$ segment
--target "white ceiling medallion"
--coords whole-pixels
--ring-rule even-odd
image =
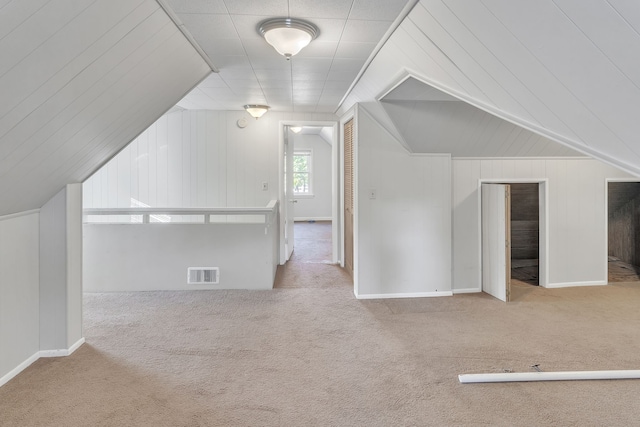
[[[257,119],[263,116],[270,108],[270,107],[266,105],[248,104],[243,107],[252,117],[253,117]]]
[[[265,39],[268,43],[274,47],[277,52],[286,57],[287,60],[298,53],[314,39],[318,36],[319,32],[318,28],[310,22],[294,18],[273,18],[261,22],[258,27],[258,31]]]

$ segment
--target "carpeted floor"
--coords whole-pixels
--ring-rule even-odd
[[[535,288],[508,305],[481,293],[424,299],[359,301],[354,298],[348,276],[334,265],[307,263],[309,274],[292,260],[281,287],[270,291],[214,291],[87,294],[85,300],[85,345],[67,358],[41,359],[0,389],[0,426],[534,426],[637,426],[640,412],[640,380],[460,385],[457,374],[530,370],[534,363],[546,371],[567,370],[640,369],[640,285],[616,284],[603,287],[556,289]]]

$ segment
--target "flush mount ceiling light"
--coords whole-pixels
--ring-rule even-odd
[[[277,52],[286,57],[287,60],[298,53],[314,39],[316,38],[319,32],[317,27],[313,24],[303,20],[292,18],[273,18],[261,22],[258,27],[258,31],[265,39],[268,43],[274,47]]]
[[[290,127],[290,130],[295,133],[299,133],[302,129],[301,127],[295,126],[294,127]]]
[[[265,105],[248,104],[243,107],[251,116],[257,119],[263,116],[270,108],[269,106]]]

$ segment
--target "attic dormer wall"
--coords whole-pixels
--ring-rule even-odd
[[[258,120],[251,118],[243,111],[186,110],[165,114],[108,163],[87,180],[83,186],[84,208],[131,207],[134,201],[153,207],[238,207],[265,206],[270,200],[279,198],[279,170],[280,154],[279,127],[282,120],[319,121],[335,121],[336,117],[331,114],[315,114],[270,112]],[[239,119],[248,119],[248,125],[242,128],[237,125]],[[266,181],[268,190],[262,189]]]

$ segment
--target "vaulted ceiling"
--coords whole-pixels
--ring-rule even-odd
[[[490,113],[583,153],[598,158],[640,176],[640,121],[637,117],[640,108],[640,4],[632,0],[551,0],[529,1],[497,0],[468,1],[464,0],[420,0],[383,47],[339,109],[339,115],[358,102],[369,102],[378,98],[409,74],[445,93]],[[380,117],[380,121],[388,125],[388,118]]]
[[[69,182],[81,182],[153,122],[209,73],[210,69],[161,8],[155,0],[0,0],[0,215],[24,211],[40,207]]]
[[[181,99],[182,108],[240,109],[242,104],[264,102],[283,110],[344,113],[359,102],[399,140],[410,139],[412,123],[399,124],[409,114],[419,117],[467,118],[503,137],[506,147],[516,131],[463,105],[447,99],[407,100],[387,98],[387,111],[379,100],[409,75],[439,91],[431,93],[456,99],[531,132],[640,175],[640,54],[640,5],[634,0],[550,0],[528,1],[498,0],[421,0],[412,8],[414,0],[0,0],[0,215],[40,207],[68,182],[81,182]],[[263,18],[289,15],[307,19],[319,25],[321,36],[289,63],[277,54],[256,33],[256,26]],[[181,31],[181,26],[204,50],[204,58]],[[443,140],[451,137],[432,119],[433,128]],[[220,72],[209,76],[212,63]],[[184,97],[202,80],[197,90]]]

